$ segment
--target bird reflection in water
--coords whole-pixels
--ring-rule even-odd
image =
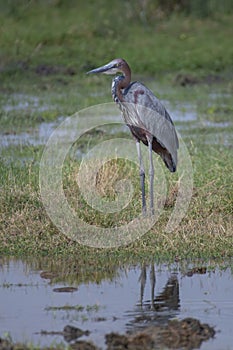
[[[178,279],[176,274],[172,274],[169,278],[163,290],[159,295],[155,296],[156,277],[155,272],[155,268],[154,264],[151,264],[150,269],[150,276],[151,296],[150,300],[143,301],[147,277],[147,268],[146,264],[141,267],[141,273],[139,278],[140,284],[140,301],[139,306],[149,309],[157,311],[170,310],[178,310],[180,305],[179,292],[179,284]]]

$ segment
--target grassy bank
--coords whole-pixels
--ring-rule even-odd
[[[171,233],[165,233],[164,230],[175,202],[174,192],[176,184],[174,178],[168,177],[170,187],[163,214],[153,228],[139,240],[128,246],[103,252],[99,250],[102,259],[104,255],[120,256],[125,259],[130,256],[147,257],[152,256],[162,259],[178,257],[213,257],[232,256],[233,251],[232,218],[232,183],[231,179],[232,159],[232,149],[224,146],[199,144],[189,138],[188,143],[194,169],[194,189],[192,199],[187,214],[177,229]],[[98,250],[82,246],[70,240],[61,233],[50,220],[46,213],[41,201],[38,185],[39,164],[42,148],[34,148],[22,147],[17,157],[30,155],[31,160],[11,160],[7,157],[2,160],[0,169],[2,186],[0,194],[1,212],[1,244],[0,253],[14,255],[29,254],[72,255],[95,260]],[[69,202],[81,218],[87,223],[108,227],[126,223],[140,213],[140,190],[136,175],[139,171],[136,167],[121,161],[114,161],[102,171],[98,189],[102,196],[112,199],[114,183],[122,178],[122,173],[135,184],[135,193],[130,206],[127,210],[114,215],[108,214],[104,215],[90,208],[85,202],[80,194],[76,184],[76,180],[79,164],[74,160],[69,160],[64,169],[64,187]],[[17,149],[12,149],[13,153],[17,153]]]
[[[20,78],[24,76],[29,78],[33,76],[55,74],[73,75],[81,73],[92,67],[119,56],[128,60],[138,74],[155,74],[168,71],[183,71],[188,70],[197,73],[222,71],[232,66],[233,51],[231,43],[232,31],[232,14],[220,14],[217,10],[214,17],[201,19],[192,16],[186,17],[182,14],[173,13],[168,18],[164,15],[159,17],[155,9],[145,8],[146,18],[144,22],[140,16],[140,2],[134,6],[129,2],[118,1],[113,6],[106,1],[94,3],[89,0],[84,3],[52,1],[48,3],[43,1],[35,2],[22,2],[1,5],[2,9],[0,16],[1,30],[1,47],[0,64],[2,73],[6,80]],[[98,16],[94,15],[98,12]]]
[[[0,72],[1,76],[0,117],[2,138],[8,135],[23,136],[18,143],[1,144],[0,175],[1,179],[0,202],[0,254],[17,255],[74,255],[84,262],[96,263],[96,252],[100,263],[110,258],[124,261],[131,257],[144,258],[149,256],[164,259],[195,257],[224,257],[233,255],[232,214],[233,201],[232,172],[232,145],[230,135],[232,131],[232,62],[233,56],[231,14],[216,15],[210,18],[185,17],[182,13],[159,17],[157,13],[142,19],[130,2],[117,2],[114,8],[107,1],[95,2],[87,1],[81,5],[71,2],[65,6],[62,2],[20,2],[20,6],[8,5],[0,12],[1,33]],[[52,123],[72,114],[85,107],[99,103],[111,101],[108,78],[86,76],[85,71],[118,56],[126,58],[132,66],[135,79],[139,77],[162,99],[170,102],[170,113],[178,108],[180,113],[191,105],[197,116],[197,124],[186,120],[175,123],[186,143],[192,160],[194,173],[194,190],[190,206],[186,216],[176,231],[171,233],[163,233],[175,201],[174,193],[177,179],[176,175],[167,178],[170,187],[163,215],[153,228],[139,240],[126,247],[103,251],[81,246],[65,237],[52,223],[46,213],[40,198],[39,184],[39,166],[44,144],[25,144],[24,138],[37,133],[42,123]],[[103,226],[113,226],[119,222],[126,222],[140,212],[140,193],[137,179],[138,169],[120,160],[112,163],[103,171],[99,191],[103,195],[110,198],[114,195],[112,188],[122,172],[130,178],[135,186],[134,201],[128,210],[117,216],[109,215],[104,216],[90,209],[79,195],[73,175],[77,174],[80,163],[72,158],[67,161],[64,177],[64,186],[72,203],[78,202],[82,207],[81,214],[74,205],[74,209],[88,222]],[[110,136],[96,132],[91,137],[87,135],[81,140],[80,149],[86,151],[90,145],[104,140]],[[129,133],[116,135],[128,137]],[[111,178],[110,184],[105,180]]]

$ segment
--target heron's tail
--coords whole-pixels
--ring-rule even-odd
[[[176,170],[176,163],[172,158],[171,154],[167,151],[163,152],[160,155],[168,169],[171,171],[169,172],[175,172]]]
[[[159,141],[154,138],[153,141],[152,147],[154,152],[155,152],[160,155],[164,162],[166,166],[170,171],[170,172],[174,172],[176,171],[177,161],[177,151],[174,151],[173,155],[164,147],[163,147]]]

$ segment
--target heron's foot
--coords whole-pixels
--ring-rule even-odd
[[[142,207],[142,214],[144,218],[147,217],[147,218],[151,217],[155,215],[155,209],[153,208],[149,208],[151,209],[147,211],[146,207]]]
[[[147,215],[147,211],[146,206],[142,206],[142,213],[143,217],[146,217]]]

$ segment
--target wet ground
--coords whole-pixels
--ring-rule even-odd
[[[182,348],[189,349],[200,348],[206,350],[233,349],[233,298],[233,276],[230,267],[213,267],[209,264],[175,263],[171,265],[143,264],[118,267],[111,269],[111,273],[105,272],[102,276],[94,273],[88,279],[85,271],[79,271],[75,264],[71,267],[67,261],[49,262],[44,259],[42,263],[30,261],[25,262],[13,259],[9,260],[2,259],[0,271],[0,338],[10,338],[14,342],[31,343],[42,346],[50,346],[60,343],[73,345],[78,341],[87,346],[86,342],[90,342],[102,349],[159,349],[163,348],[178,349]],[[81,343],[76,343],[76,348],[81,348]]]
[[[210,144],[220,144],[226,146],[232,145],[233,141],[233,135],[231,131],[227,131],[227,127],[232,127],[232,121],[231,116],[232,112],[230,108],[226,103],[230,98],[230,94],[225,94],[210,93],[208,96],[208,102],[205,107],[204,111],[200,112],[198,103],[186,102],[174,103],[170,103],[166,100],[162,101],[170,113],[176,125],[177,130],[180,132],[183,138],[195,135],[195,130],[199,132],[199,136],[202,142]],[[65,116],[59,116],[55,121],[45,122],[43,121],[25,132],[0,132],[0,147],[23,145],[32,146],[44,145],[53,131],[65,118]],[[2,103],[1,110],[6,114],[13,111],[15,112],[24,113],[27,111],[39,113],[45,111],[52,111],[57,107],[52,105],[47,104],[36,96],[17,93],[12,95]],[[111,122],[122,123],[122,118],[115,105],[112,102],[112,115],[109,114],[103,119],[104,123]],[[111,129],[111,133],[124,132],[129,135],[128,127],[121,126],[120,128]],[[220,118],[220,120],[211,120],[216,113],[216,119]],[[222,96],[223,101],[219,104]]]

